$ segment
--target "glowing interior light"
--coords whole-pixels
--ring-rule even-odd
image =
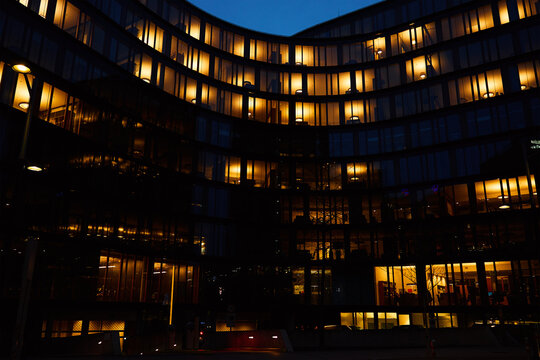
[[[379,56],[380,55],[383,53],[383,50],[381,49],[377,49],[376,52]]]
[[[249,339],[254,339],[254,336],[249,336]]]
[[[296,65],[299,66],[303,65],[303,63],[301,62],[296,62]]]
[[[503,204],[499,206],[499,209],[508,209],[511,207],[507,204]]]
[[[412,45],[416,45],[417,41],[416,43],[416,40],[412,40]]]
[[[350,120],[359,120],[359,117],[355,115],[354,115],[350,117]]]
[[[31,165],[26,168],[30,171],[37,172],[39,172],[43,171],[43,168],[39,167],[40,166]]]
[[[31,71],[31,69],[27,66],[23,64],[16,64],[12,66],[12,68],[13,70],[19,73],[24,73],[22,74],[30,73]]]
[[[496,95],[492,92],[487,92],[482,95],[483,98],[488,98],[493,97]]]
[[[528,86],[524,84],[520,84],[522,85],[520,86],[521,90],[525,90],[529,87]]]
[[[295,122],[299,123],[303,122],[303,118],[299,117],[298,116],[295,120]]]
[[[277,339],[279,337],[275,335],[271,337],[274,339]]]
[[[192,100],[191,98],[191,103],[196,104],[197,100],[194,98]]]
[[[351,177],[350,180],[354,182],[355,181],[359,181],[359,177],[355,176]]]
[[[425,73],[421,73],[420,75],[420,79],[422,79],[422,80],[426,78],[426,74]]]
[[[297,89],[295,92],[296,95],[299,95],[303,93],[303,90],[301,89]]]
[[[19,108],[20,108],[25,110],[29,108],[29,103],[27,102],[21,102],[18,104]]]
[[[148,78],[142,78],[143,81],[147,83],[150,83],[150,79]]]

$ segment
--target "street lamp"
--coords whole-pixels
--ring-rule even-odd
[[[31,85],[29,80],[28,75],[31,74],[31,69],[25,64],[20,63],[12,65],[12,69],[16,72],[23,75],[25,80],[28,92],[30,96],[28,102],[21,102],[18,106],[23,109],[27,111],[26,116],[25,127],[23,135],[23,138],[19,155],[19,160],[24,167],[26,158],[26,151],[27,147],[28,139],[32,116],[37,94],[37,87],[35,83]]]
[[[27,243],[21,281],[21,287],[19,300],[13,337],[13,343],[11,359],[18,360],[21,358],[23,345],[25,328],[31,294],[32,282],[38,247],[37,240],[30,236]],[[16,72],[23,75],[29,95],[29,101],[18,104],[18,106],[27,111],[24,131],[20,150],[18,158],[17,175],[23,178],[25,169],[38,172],[44,170],[40,167],[34,165],[26,167],[26,153],[31,122],[38,93],[38,86],[35,80],[31,86],[28,75],[31,74],[31,68],[24,64],[21,63],[12,65],[12,69]],[[20,186],[15,196],[20,199],[20,205],[18,211],[20,214],[18,218],[21,222],[21,229],[26,233],[24,223],[25,215],[23,211],[23,200],[19,198],[24,194],[24,181],[16,181]]]

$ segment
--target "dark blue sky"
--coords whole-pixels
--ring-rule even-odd
[[[381,0],[187,0],[192,4],[213,15],[227,21],[250,29],[278,35],[292,35],[302,30],[325,21],[370,5]]]

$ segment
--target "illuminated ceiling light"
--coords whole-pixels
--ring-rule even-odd
[[[416,43],[416,40],[412,40],[412,45],[416,45],[417,41]]]
[[[426,74],[425,73],[421,73],[420,75],[420,79],[422,79],[422,80],[426,78]]]
[[[18,105],[20,108],[25,110],[29,108],[29,102],[20,102]]]
[[[501,199],[505,198],[506,199],[510,197],[507,195],[502,196],[504,195],[502,195],[500,195],[496,198]]]
[[[191,98],[191,103],[196,104],[197,100],[194,98],[192,100]]]
[[[487,92],[483,94],[482,97],[486,99],[492,97],[496,96],[495,95],[495,93],[493,92]]]
[[[303,118],[301,117],[297,117],[295,120],[296,123],[302,123],[303,122]]]
[[[254,336],[249,336],[249,339],[254,339]]]
[[[13,70],[19,73],[26,74],[31,72],[31,69],[27,66],[23,64],[16,64],[12,66],[12,68]]]
[[[536,196],[537,194],[537,192],[533,192],[533,195]]]
[[[379,56],[380,55],[383,53],[383,50],[379,48],[379,49],[376,50],[376,52]]]
[[[302,66],[304,64],[301,62],[296,62],[295,64],[298,66]]]
[[[297,89],[295,92],[296,95],[301,95],[303,92],[303,90],[301,89]]]
[[[348,88],[346,91],[346,94],[351,94],[352,92],[352,88]]]
[[[499,209],[508,209],[511,207],[507,204],[503,204],[499,206]]]
[[[357,182],[355,181],[359,181],[359,177],[355,176],[354,176],[350,178],[350,181]]]
[[[272,336],[273,339],[277,339],[279,337],[275,335]]]
[[[525,84],[521,84],[520,88],[522,89],[520,90],[525,90],[529,87]]]
[[[39,172],[43,171],[43,168],[38,166],[32,165],[28,166],[27,165],[27,170],[35,172]]]
[[[143,81],[147,83],[150,83],[150,79],[148,78],[142,78]]]
[[[355,121],[355,120],[359,120],[359,116],[354,115],[352,116],[348,119]]]

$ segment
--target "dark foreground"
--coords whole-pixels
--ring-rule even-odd
[[[156,359],[165,360],[171,360],[176,359],[185,360],[278,360],[368,360],[405,359],[409,360],[422,359],[432,359],[431,352],[425,349],[413,348],[403,349],[337,350],[313,351],[303,351],[287,353],[269,351],[265,352],[256,352],[244,351],[240,352],[230,351],[198,351],[169,354],[146,354],[135,356],[103,356],[84,357],[89,360],[116,360],[129,359],[152,360]],[[529,359],[524,349],[517,347],[465,347],[457,348],[441,348],[436,350],[436,359],[450,359],[454,360],[469,359],[493,359],[510,360]],[[32,357],[27,359],[44,360],[63,360],[78,359],[81,357],[59,357],[55,358],[43,357]]]

